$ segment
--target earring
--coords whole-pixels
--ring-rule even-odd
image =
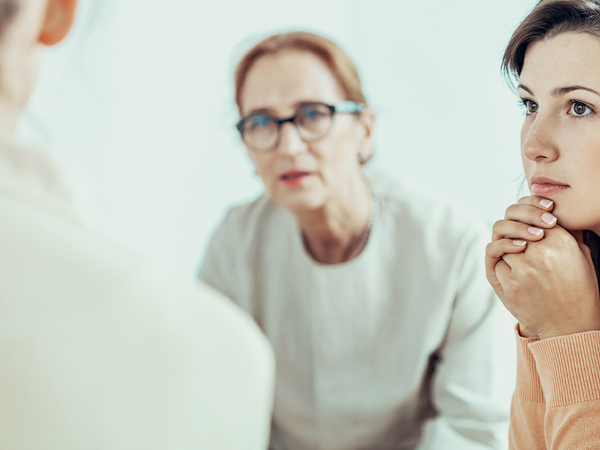
[[[368,161],[369,157],[370,156],[368,151],[365,149],[364,149],[360,151],[359,156],[359,160],[360,164],[364,164]]]

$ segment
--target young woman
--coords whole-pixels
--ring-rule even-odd
[[[488,279],[507,308],[519,321],[518,381],[512,409],[510,440],[512,449],[600,449],[600,304],[598,290],[600,229],[600,0],[580,0],[545,1],[540,2],[518,28],[509,43],[503,61],[505,69],[515,77],[526,116],[521,135],[521,152],[526,177],[532,194],[507,209],[505,219],[495,223],[492,243],[488,244],[486,262]]]
[[[258,44],[241,61],[236,72],[236,99],[240,114],[238,129],[267,193],[252,203],[232,209],[214,235],[199,277],[223,292],[248,311],[261,326],[275,349],[277,372],[271,448],[275,450],[336,449],[441,449],[500,449],[506,434],[510,391],[501,382],[514,376],[504,355],[512,326],[501,323],[502,306],[485,280],[481,257],[489,232],[469,214],[407,182],[400,182],[362,168],[371,155],[375,114],[366,102],[355,66],[336,44],[320,36],[300,32],[273,36]]]

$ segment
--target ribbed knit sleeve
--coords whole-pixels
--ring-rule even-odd
[[[535,360],[545,396],[549,408],[566,406],[573,404],[600,400],[600,331],[593,331],[543,340],[529,344],[529,349]],[[600,416],[597,416],[598,432],[600,436]]]
[[[540,340],[536,338],[524,338],[520,336],[517,324],[517,384],[511,407],[511,420],[509,432],[509,449],[514,450],[546,450],[544,435],[544,417],[546,410],[546,405],[540,379],[537,372],[535,359],[528,346]]]
[[[549,450],[560,450],[575,449],[596,450],[600,449],[600,330],[548,339],[531,343],[528,346],[534,358],[547,404],[544,423],[546,447]]]

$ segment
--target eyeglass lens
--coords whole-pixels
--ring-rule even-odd
[[[332,111],[328,106],[319,104],[312,104],[301,108],[297,111],[292,121],[296,127],[301,138],[308,142],[313,141],[322,137],[327,133],[331,125],[332,119]],[[243,126],[243,137],[245,142],[253,148],[259,151],[266,151],[271,149],[276,146],[279,139],[280,125],[277,119],[268,115],[258,114],[248,117]]]

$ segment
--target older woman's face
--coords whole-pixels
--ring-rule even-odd
[[[527,51],[519,83],[519,94],[526,107],[526,116],[521,135],[522,159],[531,193],[554,200],[556,206],[553,211],[562,226],[570,230],[591,229],[600,233],[600,39],[584,34],[565,33],[530,45]]]
[[[353,177],[360,177],[359,153],[364,149],[370,152],[370,128],[363,118],[352,114],[335,114],[329,133],[316,142],[307,143],[301,139],[295,126],[289,122],[282,124],[279,144],[269,152],[259,153],[249,149],[249,153],[270,197],[293,211],[314,210],[324,205],[346,187]],[[241,97],[242,117],[257,112],[267,113],[280,118],[286,118],[294,115],[297,109],[307,103],[318,102],[334,105],[338,102],[346,100],[338,83],[323,61],[311,53],[302,51],[283,51],[276,54],[262,57],[253,65],[246,78]]]

